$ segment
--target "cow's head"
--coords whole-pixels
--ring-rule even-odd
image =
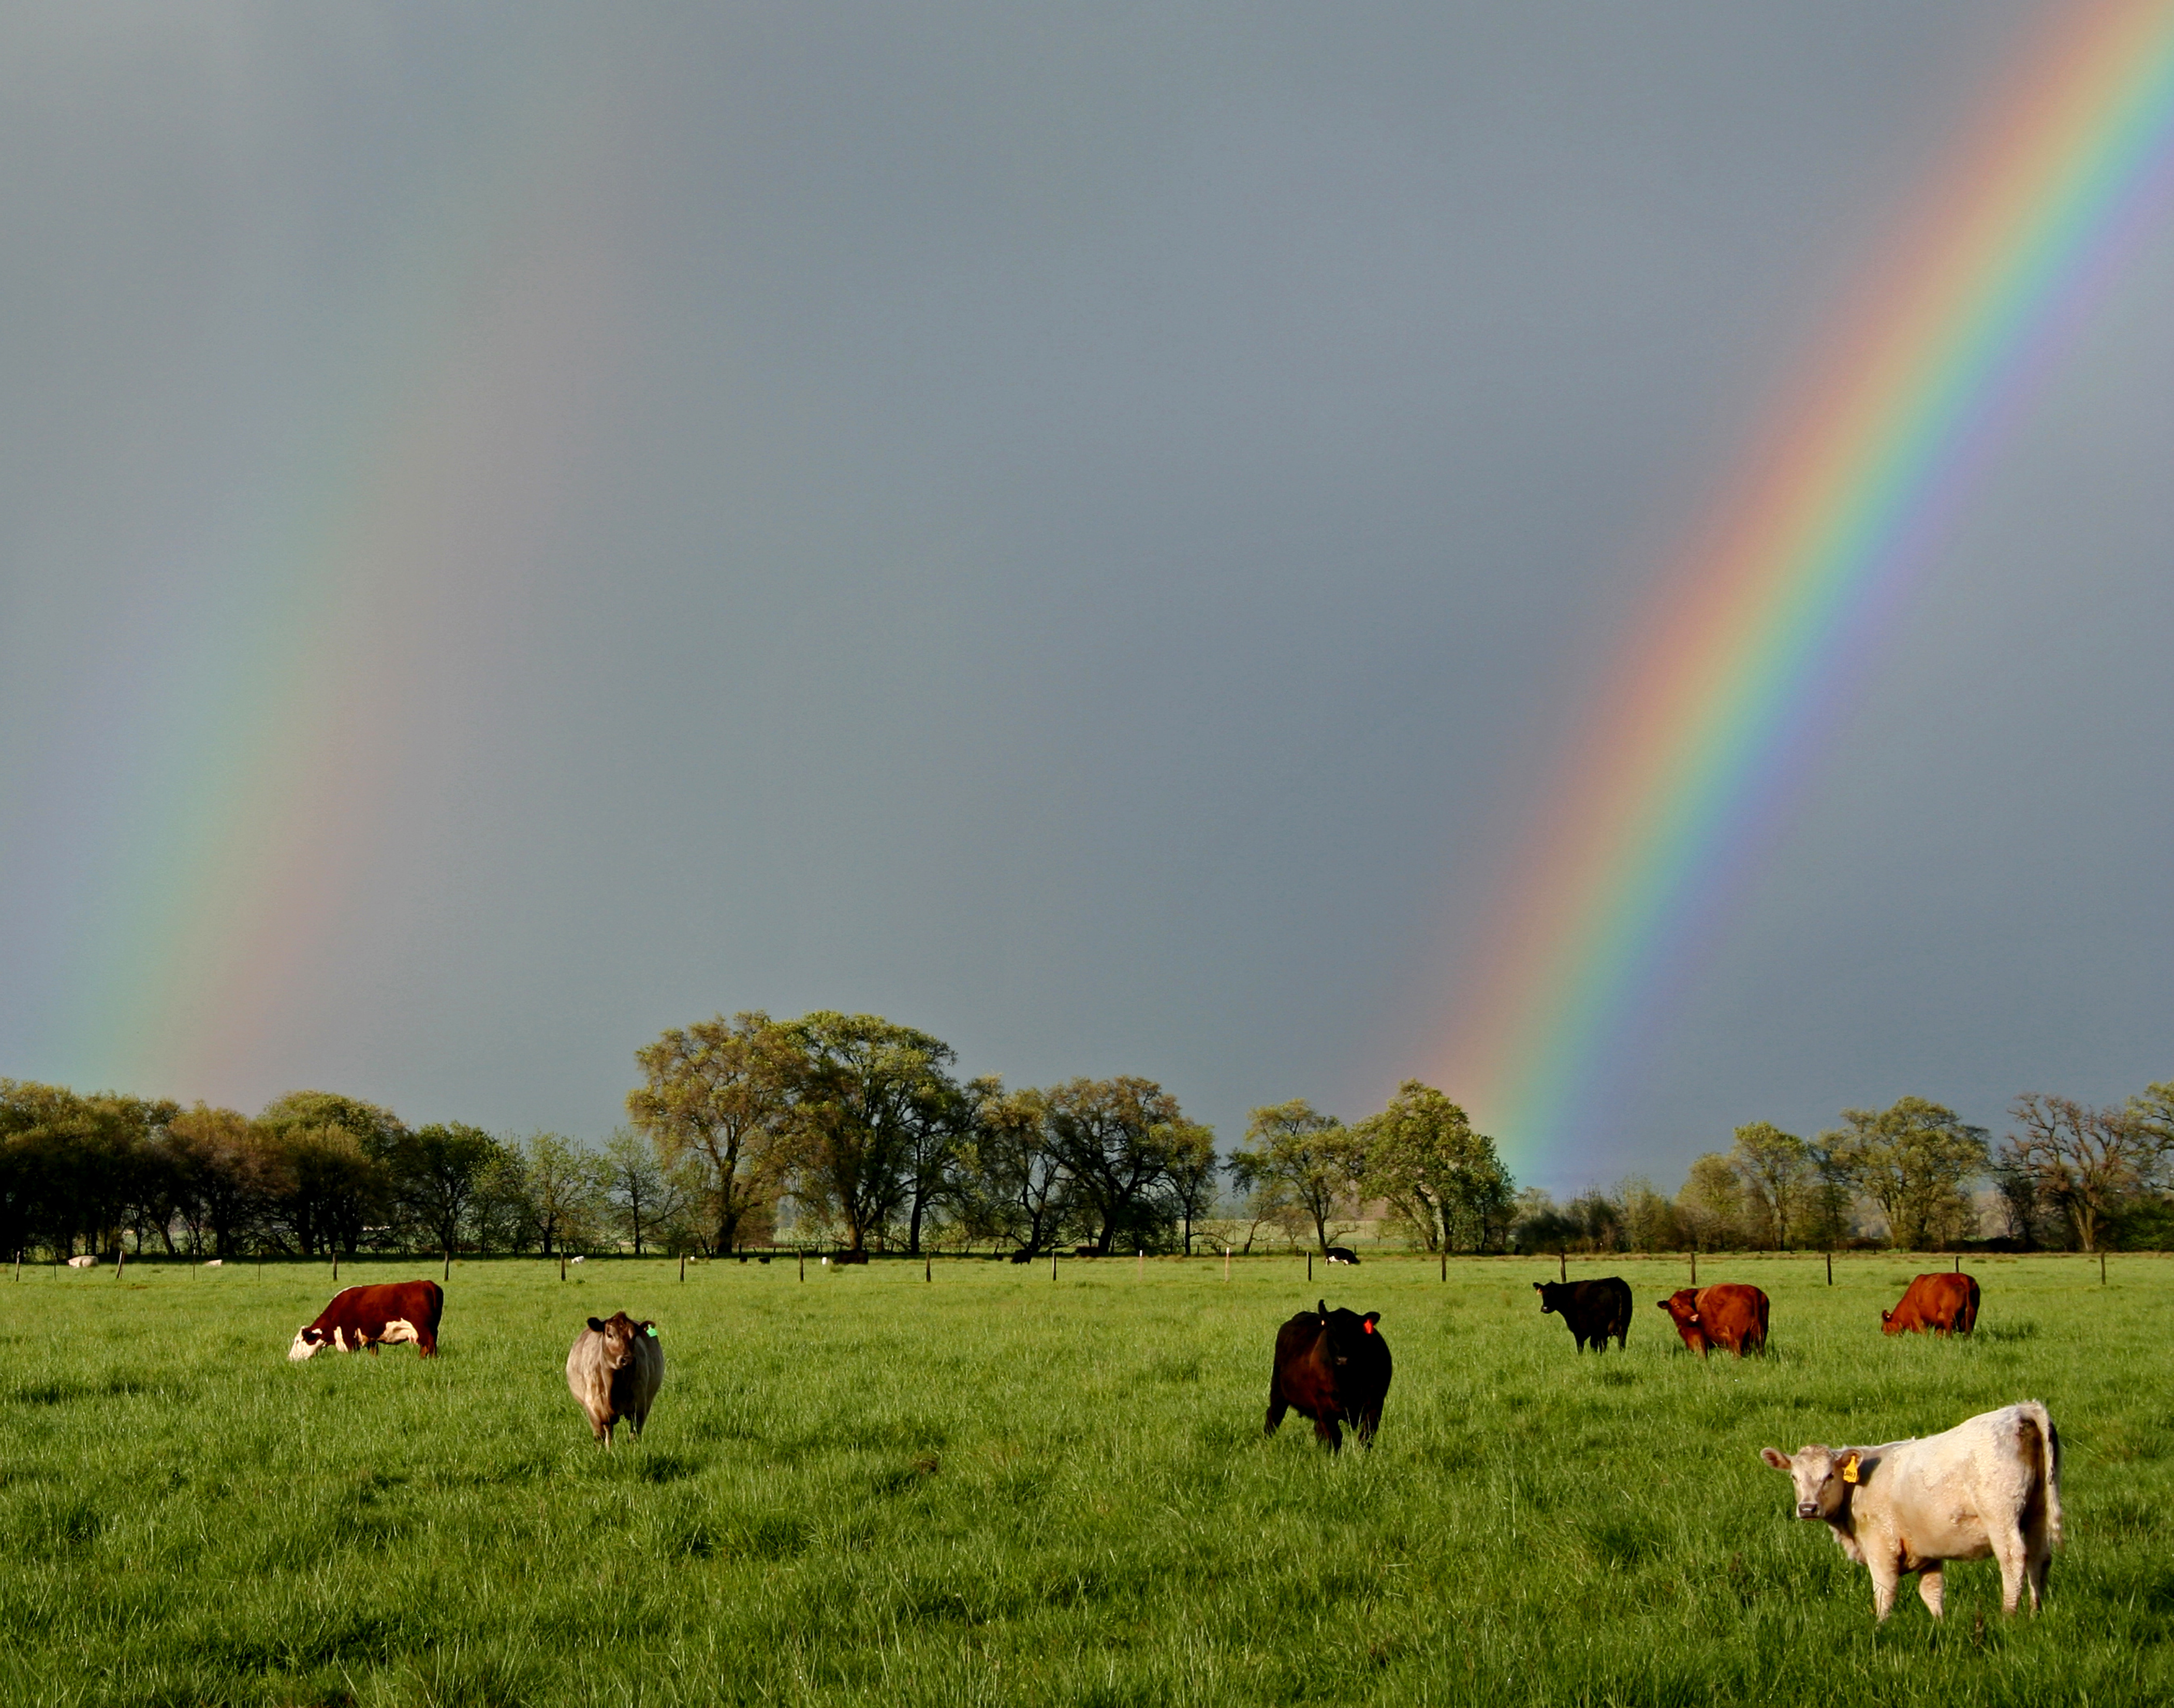
[[[1542,1314],[1549,1314],[1556,1311],[1569,1293],[1569,1286],[1561,1283],[1547,1283],[1536,1281],[1531,1284],[1540,1295],[1540,1308]]]
[[[1861,1451],[1854,1449],[1835,1449],[1821,1445],[1807,1445],[1792,1457],[1771,1447],[1760,1449],[1760,1457],[1770,1467],[1790,1473],[1794,1487],[1798,1517],[1838,1523],[1846,1517],[1852,1490],[1863,1482],[1866,1469]]]
[[[1895,1315],[1893,1311],[1884,1310],[1880,1312],[1884,1334],[1892,1335],[1902,1332],[1901,1327],[1895,1321]]]
[[[290,1347],[288,1357],[289,1361],[304,1361],[312,1357],[318,1352],[332,1343],[329,1337],[322,1331],[314,1327],[305,1327],[298,1332]]]
[[[632,1368],[636,1358],[635,1343],[645,1336],[654,1336],[653,1321],[635,1322],[621,1311],[605,1321],[592,1316],[587,1319],[587,1327],[602,1337],[604,1363],[608,1370],[622,1370]]]
[[[1381,1316],[1377,1311],[1361,1316],[1345,1309],[1329,1310],[1324,1300],[1317,1302],[1317,1315],[1324,1335],[1319,1344],[1321,1354],[1332,1366],[1340,1367],[1348,1365],[1354,1354],[1366,1350]]]

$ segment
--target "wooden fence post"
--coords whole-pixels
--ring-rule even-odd
[[[338,1279],[338,1255],[335,1246],[333,1254],[332,1273],[332,1279],[336,1286]]]
[[[1954,1259],[1954,1273],[1960,1275],[1960,1253],[1956,1253]]]
[[[1559,1251],[1559,1281],[1566,1283],[1566,1253]]]
[[[933,1261],[931,1254],[924,1251],[924,1283],[933,1283]]]
[[[1306,1260],[1307,1265],[1306,1278],[1310,1286],[1313,1281],[1313,1262],[1312,1254],[1309,1251]]]
[[[1232,1248],[1226,1244],[1225,1255],[1225,1279],[1226,1283],[1230,1280]]]
[[[1833,1284],[1832,1253],[1831,1250],[1825,1253],[1826,1283],[1830,1287]]]
[[[1057,1252],[1052,1246],[1052,1277],[1053,1284],[1057,1278]]]
[[[686,1256],[684,1251],[679,1255],[679,1280],[683,1285],[685,1278]]]
[[[2106,1252],[2101,1249],[2098,1254],[2101,1270],[2101,1286],[2106,1285]]]
[[[1144,1279],[1144,1249],[1143,1246],[1138,1251],[1138,1256],[1137,1278]]]
[[[798,1252],[798,1279],[804,1284],[805,1278],[805,1252],[804,1248],[801,1248]]]
[[[1441,1255],[1441,1280],[1446,1284],[1447,1277],[1447,1248],[1445,1244]]]
[[[125,1267],[126,1251],[125,1246],[116,1242],[116,1276],[118,1282]],[[2102,1282],[2103,1280],[2103,1262],[2102,1264]]]
[[[1697,1285],[1697,1253],[1695,1246],[1690,1254],[1690,1284],[1695,1289]]]
[[[563,1248],[559,1256],[560,1278],[563,1284],[566,1278],[567,1262]]]
[[[443,1282],[449,1284],[450,1278],[450,1248],[448,1245],[444,1252],[443,1273]]]

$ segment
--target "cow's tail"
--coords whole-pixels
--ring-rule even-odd
[[[2030,1401],[2019,1407],[2027,1424],[2033,1426],[2037,1451],[2037,1469],[2043,1491],[2048,1545],[2057,1544],[2062,1540],[2063,1516],[2059,1489],[2061,1450],[2058,1430],[2046,1407],[2042,1402]]]

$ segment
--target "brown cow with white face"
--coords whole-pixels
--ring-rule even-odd
[[[1918,1572],[1920,1596],[1935,1619],[1942,1614],[1945,1562],[1994,1556],[2001,1571],[2004,1612],[2014,1613],[2026,1589],[2035,1612],[2043,1597],[2051,1553],[2061,1535],[2058,1435],[2043,1403],[2033,1401],[1983,1413],[1936,1436],[1856,1447],[1804,1446],[1793,1457],[1765,1447],[1761,1460],[1793,1477],[1798,1517],[1826,1523],[1846,1555],[1870,1570],[1877,1618],[1889,1617],[1901,1576]]]
[[[368,1349],[374,1355],[381,1344],[415,1343],[419,1357],[435,1356],[444,1296],[440,1284],[425,1278],[401,1283],[351,1287],[339,1292],[315,1321],[298,1332],[289,1353],[289,1361],[305,1361],[323,1349],[353,1351]]]
[[[587,1414],[596,1440],[610,1447],[615,1423],[625,1418],[638,1440],[663,1376],[664,1359],[653,1321],[633,1321],[622,1310],[607,1321],[591,1316],[570,1352],[565,1370],[570,1390]]]

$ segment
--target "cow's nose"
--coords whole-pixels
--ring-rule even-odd
[[[1819,1510],[1816,1503],[1809,1501],[1800,1501],[1797,1507],[1797,1514],[1800,1518],[1811,1519],[1819,1516]]]

